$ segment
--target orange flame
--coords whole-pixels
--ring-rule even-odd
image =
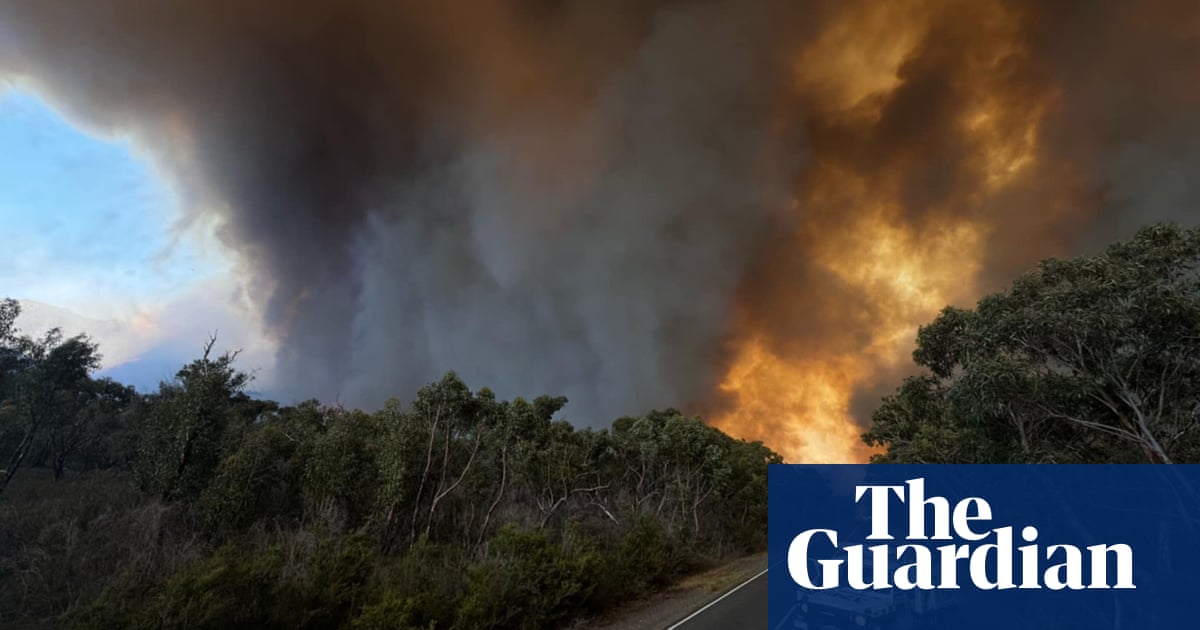
[[[997,3],[976,5],[976,32],[957,63],[957,115],[938,123],[939,131],[953,133],[966,149],[953,166],[970,177],[938,206],[906,206],[905,186],[912,177],[930,172],[919,149],[885,152],[882,166],[857,167],[854,156],[872,152],[885,106],[906,85],[909,63],[919,55],[942,6],[920,1],[848,6],[798,57],[797,86],[818,126],[837,126],[845,143],[861,142],[858,148],[815,142],[815,159],[801,178],[803,188],[797,199],[798,227],[790,243],[806,261],[808,271],[863,299],[861,304],[814,299],[811,289],[799,285],[795,295],[766,297],[785,312],[801,312],[805,307],[835,310],[822,317],[853,334],[853,349],[832,341],[796,351],[774,346],[761,321],[743,320],[733,341],[734,357],[719,387],[728,402],[713,424],[739,437],[762,440],[792,462],[841,463],[864,461],[871,453],[859,438],[863,419],[851,416],[854,394],[905,368],[918,326],[950,303],[974,297],[989,227],[979,209],[1026,173],[1035,162],[1041,109],[1035,103],[1012,109],[1013,97],[1006,93],[1006,72],[1021,65],[1020,19]]]

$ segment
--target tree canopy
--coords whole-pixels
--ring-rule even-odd
[[[236,367],[237,352],[216,353],[214,339],[155,392],[143,393],[92,375],[100,360],[96,345],[84,336],[65,339],[57,330],[39,340],[20,335],[18,304],[0,301],[0,444],[9,461],[4,484],[22,470],[22,480],[0,498],[17,508],[0,511],[0,583],[26,579],[25,589],[0,592],[0,625],[93,628],[537,628],[558,626],[658,588],[713,559],[765,546],[767,466],[782,459],[760,443],[740,441],[673,409],[618,420],[606,429],[578,428],[561,416],[567,400],[556,396],[502,400],[486,387],[474,391],[453,372],[422,388],[407,402],[395,398],[373,413],[306,401],[289,407],[247,395],[250,377]]]
[[[0,300],[0,451],[4,468],[0,472],[0,494],[4,491],[23,465],[53,463],[56,478],[62,476],[67,459],[94,437],[104,418],[117,412],[121,400],[128,400],[129,390],[110,381],[93,381],[89,375],[100,365],[98,346],[84,334],[65,339],[59,329],[52,329],[40,338],[22,335],[16,325],[20,310],[19,303],[11,299]]]
[[[927,373],[909,379],[877,409],[863,438],[867,444],[887,449],[874,461],[933,463],[980,462],[1135,462],[1168,463],[1200,459],[1200,230],[1164,224],[1152,226],[1096,255],[1069,259],[1048,259],[1016,280],[1008,291],[986,296],[972,309],[946,308],[933,322],[919,330],[914,359]]]

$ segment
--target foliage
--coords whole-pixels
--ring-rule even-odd
[[[1157,462],[1194,461],[1200,453],[1200,362],[1200,231],[1156,224],[1096,256],[1043,261],[1036,270],[1019,278],[1008,291],[983,298],[974,310],[947,308],[933,323],[920,329],[914,360],[931,374],[909,380],[875,412],[865,442],[888,449],[876,462]]]
[[[354,596],[363,591],[373,572],[370,546],[359,536],[317,538],[298,536],[281,543],[245,548],[225,544],[210,556],[193,561],[146,593],[127,579],[75,615],[75,626],[87,628],[116,627],[135,629],[207,629],[281,627],[312,629],[341,627],[347,623],[354,608]],[[128,607],[129,599],[146,596],[144,603]]]
[[[367,414],[336,409],[324,411],[318,430],[311,434],[310,455],[307,459],[304,476],[305,496],[311,504],[322,507],[328,524],[335,524],[337,529],[357,528],[367,519],[374,504],[379,478],[375,447],[378,431],[376,420]]]
[[[540,530],[524,530],[508,525],[501,529],[490,543],[488,557],[470,569],[467,595],[463,603],[459,625],[465,628],[528,629],[553,627],[568,619],[579,608],[584,588],[577,564]]]
[[[5,627],[148,628],[535,628],[560,626],[662,587],[710,559],[765,545],[766,466],[781,459],[761,444],[742,442],[672,409],[620,420],[608,429],[578,429],[559,416],[567,399],[548,396],[500,401],[489,389],[472,390],[453,373],[420,389],[409,405],[394,399],[374,413],[323,406],[314,400],[287,407],[247,396],[248,375],[236,368],[236,353],[215,354],[211,338],[200,356],[149,395],[91,375],[99,356],[87,337],[30,339],[15,331],[16,303],[0,302],[0,444],[7,453],[20,452],[32,477],[0,512],[0,579],[26,587],[0,595],[0,624]]]
[[[222,461],[200,498],[200,507],[211,530],[231,534],[254,523],[275,520],[285,523],[297,521],[302,514],[304,474],[315,450],[314,427],[305,425],[303,418],[297,418],[295,412],[286,412],[282,415],[270,417],[254,430],[248,432],[236,450]]]
[[[0,492],[4,491],[23,465],[53,462],[56,477],[62,478],[68,458],[95,433],[100,417],[111,415],[122,398],[128,399],[129,392],[110,382],[93,382],[88,375],[99,366],[100,356],[96,345],[85,334],[65,339],[59,329],[52,329],[39,339],[21,335],[15,323],[21,309],[15,299],[0,300],[0,450],[5,455],[0,461]]]
[[[234,407],[250,377],[232,367],[237,353],[226,353],[214,359],[210,354],[216,339],[212,339],[205,347],[202,357],[181,369],[173,382],[163,383],[148,408],[148,412],[135,427],[138,449],[134,471],[143,489],[166,500],[197,497],[205,488],[215,473],[221,456],[222,441],[234,418]]]

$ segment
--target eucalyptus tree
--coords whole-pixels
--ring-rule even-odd
[[[145,417],[141,418],[136,428],[138,444],[135,465],[135,472],[143,488],[165,500],[196,498],[205,489],[216,470],[222,455],[222,443],[225,433],[235,418],[238,405],[243,402],[242,393],[252,377],[234,367],[237,352],[227,352],[215,357],[211,353],[216,340],[214,336],[205,344],[202,357],[183,367],[173,381],[162,383],[157,393],[151,397]]]
[[[1200,231],[1163,223],[1145,228],[1130,240],[1114,244],[1098,255],[1068,259],[1049,259],[1018,279],[1008,291],[984,297],[974,309],[946,308],[934,322],[920,329],[914,358],[929,374],[909,380],[877,410],[864,441],[889,449],[878,461],[1125,462],[1168,463],[1200,457],[1197,427],[1200,422]]]
[[[81,394],[90,387],[90,373],[99,367],[100,361],[97,345],[85,335],[65,338],[59,329],[52,329],[38,339],[19,334],[15,322],[20,313],[20,306],[15,300],[7,299],[0,303],[0,442],[8,452],[4,468],[0,474],[0,493],[6,488],[37,445],[49,455],[51,448],[45,436],[53,430],[52,437],[71,427],[80,428]]]

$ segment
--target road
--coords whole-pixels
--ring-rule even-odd
[[[728,591],[708,604],[666,629],[668,630],[756,630],[768,628],[768,589],[767,570],[762,572]]]

